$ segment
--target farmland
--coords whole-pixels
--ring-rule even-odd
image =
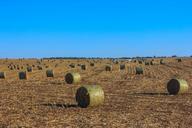
[[[192,126],[192,84],[192,58],[183,58],[181,63],[174,58],[164,58],[165,65],[160,63],[147,65],[145,63],[133,62],[125,60],[121,60],[117,63],[107,59],[100,60],[82,59],[69,60],[71,59],[45,60],[28,59],[20,60],[8,60],[4,59],[0,60],[0,72],[5,72],[5,79],[0,79],[0,128],[6,127],[23,128],[38,127],[43,128],[48,127],[55,127],[60,128],[69,127],[90,128],[94,127],[99,128],[105,128],[120,127],[125,128],[129,127],[154,128],[171,127],[175,128],[177,127],[188,128]],[[75,98],[76,90],[82,85],[100,85],[103,89],[105,93],[105,100],[103,105],[94,107],[82,108],[78,107]],[[171,78],[180,78],[186,80],[189,85],[189,91],[185,94],[173,96],[168,95],[166,85]],[[64,76],[69,72],[77,72],[81,75],[82,79],[80,83],[70,85],[66,83]],[[27,80],[19,80],[18,73],[22,71],[26,71],[29,66],[33,67],[33,72],[27,72]],[[143,74],[136,75],[135,68],[137,66],[142,67],[144,71]],[[54,70],[54,77],[46,77],[46,70]],[[110,65],[113,68],[106,72],[106,65]],[[126,66],[120,70],[119,68],[122,64]],[[155,59],[154,62],[159,62],[159,59]],[[84,65],[82,70],[82,65]]]

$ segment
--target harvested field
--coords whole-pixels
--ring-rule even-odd
[[[122,63],[126,65],[126,69],[121,71],[119,69],[120,64],[116,64],[109,60],[61,60],[32,60],[0,60],[0,71],[6,72],[6,79],[0,79],[0,128],[6,127],[21,128],[19,127],[29,128],[27,127],[49,128],[53,127],[62,128],[69,127],[90,128],[94,127],[99,128],[111,128],[115,127],[122,128],[161,128],[168,127],[175,128],[179,127],[184,128],[188,128],[192,126],[192,76],[192,58],[182,58],[182,63],[172,58],[169,58],[164,60],[165,64],[149,65],[142,64],[126,61]],[[75,98],[76,90],[82,85],[100,85],[103,89],[105,93],[105,101],[103,105],[96,107],[82,108],[78,107]],[[173,78],[178,78],[186,80],[189,85],[189,90],[187,94],[172,96],[168,95],[167,88],[167,82]],[[69,72],[79,72],[82,78],[80,83],[73,85],[69,85],[65,83],[65,74]],[[18,72],[22,71],[30,66],[33,67],[33,72],[28,72],[28,80],[18,80]],[[54,78],[50,78],[46,77],[46,66],[54,70]],[[144,70],[144,75],[137,75],[134,72],[136,66],[141,66]],[[80,66],[71,67],[68,65],[73,64],[77,65],[83,63],[89,67],[85,70],[81,70]],[[113,67],[113,70],[109,72],[105,72],[105,65],[110,63]],[[17,65],[24,68],[22,69],[11,69],[7,67],[10,65]],[[42,71],[37,68],[42,66]],[[89,66],[93,62],[95,66]]]

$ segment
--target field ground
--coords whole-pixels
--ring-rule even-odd
[[[149,66],[141,65],[144,69],[144,75],[136,75],[132,69],[139,64],[124,61],[119,63],[125,63],[127,69],[123,71],[119,71],[118,68],[119,64],[113,64],[114,69],[110,72],[106,72],[103,67],[108,63],[113,63],[109,60],[95,60],[95,66],[90,68],[89,63],[94,60],[46,60],[37,63],[37,60],[0,60],[0,71],[6,71],[6,79],[0,80],[0,128],[12,127],[15,128],[28,128],[32,127],[45,128],[57,127],[55,128],[69,128],[73,127],[86,128],[111,128],[115,127],[122,128],[162,128],[166,127],[177,128],[187,128],[192,127],[192,63],[192,58],[185,58],[182,62],[178,63],[175,59],[166,59],[166,65],[153,65]],[[105,102],[102,106],[87,108],[79,108],[75,100],[75,90],[81,85],[92,85],[95,84],[101,85],[105,93]],[[173,96],[168,95],[166,88],[167,82],[174,77],[178,77],[187,80],[190,88],[188,94]],[[33,72],[28,74],[28,80],[18,80],[17,74],[20,70],[10,70],[7,66],[12,64],[26,67],[26,64],[33,65],[42,65],[44,70],[37,70],[35,67]],[[79,72],[82,77],[81,83],[77,85],[67,85],[64,80],[64,75],[71,71]],[[55,78],[46,78],[44,66],[48,65],[50,69],[54,69],[55,74]],[[88,65],[88,69],[84,71],[77,67],[73,70],[67,66],[72,63],[77,64],[84,64]],[[20,69],[21,71],[25,69]]]

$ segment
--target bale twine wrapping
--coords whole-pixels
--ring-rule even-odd
[[[46,76],[49,77],[54,77],[54,73],[53,70],[47,70],[46,72]]]
[[[27,78],[27,73],[25,72],[19,72],[19,79],[22,80],[26,80]]]
[[[187,92],[189,87],[187,82],[185,80],[179,79],[172,79],[168,82],[167,87],[167,89],[170,95],[174,95],[186,93]]]
[[[0,79],[5,79],[6,75],[5,77],[5,72],[0,72]]]
[[[141,67],[136,67],[135,69],[136,71],[137,76],[138,75],[143,74],[143,68]]]
[[[67,73],[65,77],[65,80],[67,84],[76,84],[80,82],[81,81],[81,77],[79,73]]]
[[[91,107],[96,106],[102,105],[104,102],[104,92],[102,88],[98,85],[86,85],[81,87],[77,90],[76,95],[76,100],[78,104],[78,106],[82,107],[83,108]]]

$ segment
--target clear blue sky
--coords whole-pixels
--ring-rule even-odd
[[[182,56],[192,54],[192,0],[110,0],[67,0],[51,0],[0,0],[0,44],[1,48],[0,53],[1,58],[9,57],[13,58],[22,57],[39,57],[62,56],[108,57],[137,56],[158,56],[165,55],[169,56],[174,54]]]

